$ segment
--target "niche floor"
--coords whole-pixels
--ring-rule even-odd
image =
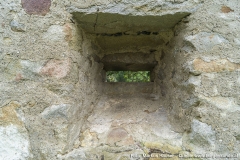
[[[104,160],[113,158],[117,159],[123,156],[129,157],[132,154],[139,154],[137,155],[156,153],[164,153],[170,156],[178,156],[177,153],[181,150],[182,142],[182,135],[173,131],[167,117],[167,112],[161,104],[161,99],[154,101],[150,99],[133,97],[125,98],[116,98],[105,96],[100,99],[100,100],[87,120],[88,124],[86,125],[81,138],[82,147],[96,150],[95,153],[101,155],[105,158]]]

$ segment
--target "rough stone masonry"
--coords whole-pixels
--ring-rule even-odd
[[[234,0],[60,0],[0,0],[0,159],[5,160],[142,160],[156,160],[169,159],[174,160],[189,159],[240,159],[240,26],[240,0]],[[125,70],[142,70],[147,69],[151,71],[152,82],[144,83],[109,83],[105,81],[107,68],[118,69],[119,67]]]

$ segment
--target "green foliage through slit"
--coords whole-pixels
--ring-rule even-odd
[[[107,71],[106,74],[107,78],[107,82],[150,82],[150,71],[135,71],[137,72],[131,71]]]

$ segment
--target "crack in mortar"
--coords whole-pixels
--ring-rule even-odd
[[[98,19],[98,15],[99,9],[97,9],[96,19],[95,22],[94,27],[94,31],[96,31],[96,27]]]

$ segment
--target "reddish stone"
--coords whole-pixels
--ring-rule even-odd
[[[26,12],[27,13],[29,14],[40,15],[44,16],[45,15],[49,12],[50,9],[49,9],[51,5],[51,0],[21,0],[22,6]]]
[[[58,60],[52,59],[51,61],[50,59],[42,69],[41,67],[40,74],[45,75],[59,79],[66,77],[69,72],[70,72],[71,66],[71,61],[70,59]]]
[[[223,6],[222,6],[221,11],[224,13],[234,12],[235,11],[230,8],[231,7]]]
[[[72,35],[72,28],[71,24],[67,23],[64,25],[65,38],[68,42],[69,41],[71,40],[73,36]]]
[[[18,81],[22,80],[23,79],[22,74],[18,73],[19,74],[16,74],[15,80]]]

